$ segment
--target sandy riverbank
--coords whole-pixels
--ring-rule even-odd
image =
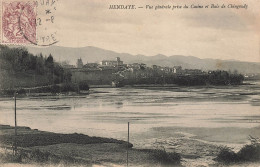
[[[71,134],[64,134],[41,131],[27,127],[18,127],[18,135],[17,142],[20,159],[19,163],[15,163],[2,155],[7,154],[12,155],[12,146],[14,139],[14,127],[7,125],[0,125],[0,158],[1,166],[9,167],[14,165],[23,166],[61,166],[126,166],[127,142],[110,138],[94,137],[77,133]],[[246,137],[251,134],[259,135],[259,127],[249,129],[243,128],[181,128],[174,127],[170,128],[153,128],[154,133],[164,136],[165,138],[161,140],[157,140],[158,145],[170,145],[164,152],[164,148],[150,149],[133,148],[131,143],[129,150],[129,166],[183,166],[218,167],[222,165],[213,160],[218,154],[221,149],[221,143],[230,143],[229,147],[235,144],[242,146],[245,145]],[[247,166],[252,167],[260,165],[260,163],[244,163],[242,164],[232,164],[228,166]],[[152,136],[146,136],[143,133],[143,137],[152,139]],[[180,162],[178,158],[182,157]],[[177,152],[177,154],[170,152]]]
[[[0,125],[0,133],[1,155],[0,157],[1,165],[8,166],[11,164],[21,166],[41,165],[46,166],[55,166],[59,165],[66,166],[91,166],[95,165],[100,166],[126,166],[127,147],[128,143],[124,141],[109,138],[93,137],[81,134],[61,134],[42,131],[35,129],[31,129],[28,127],[18,127],[17,145],[18,147],[18,163],[13,163],[6,154],[12,155],[12,146],[14,139],[14,127],[6,125]],[[137,149],[132,148],[133,145],[130,142],[128,151],[129,159],[129,165],[132,166],[172,166],[180,166],[179,161],[179,154],[167,153],[163,150]]]
[[[165,151],[174,151],[182,155],[182,165],[190,167],[199,166],[213,166],[218,163],[212,159],[215,159],[220,151],[224,147],[228,147],[233,151],[237,152],[244,146],[251,143],[249,139],[249,135],[258,138],[260,137],[260,126],[256,127],[249,128],[231,127],[208,128],[204,127],[157,127],[153,128],[147,133],[140,134],[144,140],[153,140],[146,143],[155,143],[158,145],[163,145],[168,149]],[[237,164],[234,166],[251,166],[255,164],[253,163],[249,164]],[[158,136],[164,136],[158,140]],[[258,164],[254,166],[260,166],[260,163],[256,163]],[[137,138],[139,136],[134,136]],[[146,146],[149,147],[149,145]]]

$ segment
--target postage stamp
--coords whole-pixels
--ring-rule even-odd
[[[36,21],[35,23],[36,17],[36,3],[33,1],[3,1],[2,4],[2,23],[1,27],[2,31],[2,43],[7,44],[27,44],[32,42],[36,42]]]
[[[57,27],[55,13],[56,13],[58,0],[5,0],[1,1],[1,11],[0,15],[1,19],[0,18],[1,26],[0,31],[1,35],[0,39],[0,43],[4,44],[23,45],[27,45],[29,44],[41,46],[49,46],[54,44],[58,42],[57,37]]]

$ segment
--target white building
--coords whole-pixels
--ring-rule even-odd
[[[103,66],[122,66],[123,64],[123,60],[122,62],[118,56],[115,61],[113,60],[103,60],[99,63]]]

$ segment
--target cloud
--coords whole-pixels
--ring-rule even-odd
[[[189,26],[204,27],[206,27],[216,29],[221,29],[226,30],[224,29],[241,31],[246,31],[248,30],[248,26],[247,25],[242,18],[237,15],[231,11],[227,9],[225,10],[226,9],[222,9],[224,10],[218,9],[222,11],[221,12],[215,11],[199,11],[188,16],[186,16],[187,22]]]
[[[59,31],[60,37],[59,45],[66,46],[81,47],[90,45],[120,52],[127,52],[133,54],[137,54],[154,55],[159,53],[164,54],[169,56],[174,54],[191,55],[203,58],[235,59],[251,61],[259,61],[259,39],[255,36],[259,30],[255,27],[259,22],[257,19],[257,11],[252,9],[252,12],[243,10],[213,9],[192,9],[170,10],[148,10],[144,9],[130,10],[108,10],[110,4],[134,4],[138,6],[153,5],[182,4],[205,3],[212,3],[216,1],[211,0],[183,1],[161,0],[146,0],[142,1],[132,0],[123,0],[119,1],[113,0],[78,0],[76,1],[64,0],[59,2],[60,4],[57,14],[58,23],[60,27]],[[226,3],[234,3],[233,1],[225,0]],[[221,3],[221,0],[217,1]]]

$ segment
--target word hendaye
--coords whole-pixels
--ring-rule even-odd
[[[136,5],[111,5],[110,4],[109,9],[136,9],[135,6]]]

